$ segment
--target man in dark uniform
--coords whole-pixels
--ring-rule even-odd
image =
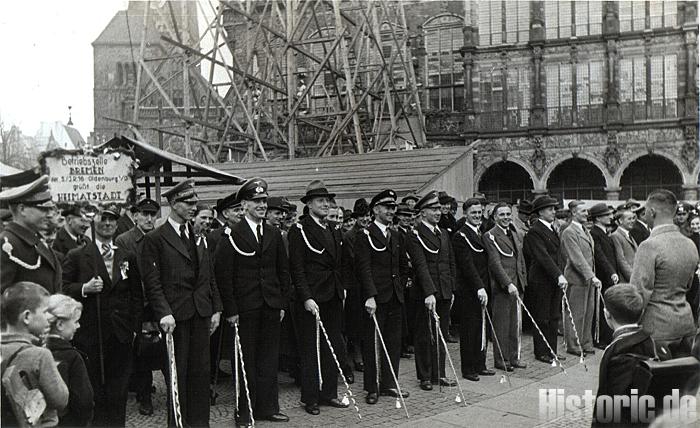
[[[225,223],[224,227],[218,227],[212,230],[207,236],[208,243],[211,247],[211,252],[214,253],[220,240],[225,234],[226,228],[231,228],[235,225],[240,222],[243,212],[241,205],[241,201],[237,199],[237,193],[235,192],[217,201],[216,208],[217,213],[221,213],[221,216],[225,219]]]
[[[74,345],[88,356],[87,367],[95,398],[95,410],[93,424],[97,426],[125,426],[127,390],[133,362],[132,347],[134,336],[139,329],[143,302],[141,283],[135,254],[115,246],[112,241],[116,231],[119,210],[115,203],[100,208],[94,223],[96,242],[73,249],[67,254],[63,264],[63,288],[66,293],[83,304],[81,327],[77,332],[73,341]]]
[[[34,282],[46,288],[51,294],[61,292],[61,265],[53,250],[48,247],[41,239],[40,232],[48,227],[49,217],[55,208],[48,186],[49,176],[42,176],[31,183],[0,192],[0,203],[9,206],[13,216],[13,221],[9,222],[0,234],[0,292],[16,282]]]
[[[355,257],[356,269],[366,313],[363,318],[363,334],[364,387],[368,394],[365,401],[369,404],[377,404],[378,394],[398,397],[399,392],[394,382],[394,376],[398,378],[401,349],[402,317],[405,285],[408,277],[408,260],[405,239],[401,234],[390,229],[396,206],[396,193],[392,190],[385,190],[374,196],[369,206],[374,215],[374,220],[355,239]],[[376,317],[377,323],[382,334],[389,358],[394,370],[393,375],[381,346],[375,336],[375,325],[372,316]],[[379,369],[375,362],[381,361]],[[408,397],[408,392],[403,392],[404,397]],[[374,351],[383,352],[378,356]],[[377,369],[382,374],[377,376]]]
[[[612,339],[612,331],[604,320],[602,294],[610,287],[618,283],[619,279],[617,260],[613,241],[608,232],[608,228],[611,226],[613,213],[611,209],[604,203],[598,203],[589,209],[589,218],[594,225],[590,232],[594,242],[594,263],[596,276],[601,280],[602,286],[600,290],[595,293],[602,293],[596,297],[598,309],[598,318],[594,318],[593,331],[595,338],[595,330],[598,329],[599,335],[599,339],[594,345],[600,349],[605,349]]]
[[[90,239],[85,234],[89,227],[89,221],[79,206],[72,206],[62,211],[62,214],[65,219],[64,227],[56,229],[56,237],[52,246],[53,250],[64,255],[74,248],[80,247],[90,242]]]
[[[633,199],[628,199],[625,204],[625,208],[629,209],[636,214],[637,218],[632,228],[629,232],[637,245],[639,245],[650,236],[651,230],[645,217],[646,211],[644,206],[639,202]]]
[[[239,395],[238,408],[236,420],[239,426],[253,426],[248,404],[253,410],[255,419],[282,422],[289,421],[288,417],[280,412],[278,396],[277,374],[279,357],[280,324],[285,314],[289,289],[289,275],[287,255],[279,229],[264,223],[267,209],[267,183],[259,178],[252,178],[242,185],[237,193],[237,199],[241,201],[245,214],[244,220],[232,227],[217,247],[215,269],[226,320],[233,327],[237,324],[247,377],[247,385],[250,397],[249,404],[245,393]],[[245,383],[239,378],[239,386]]]
[[[117,228],[115,234],[115,238],[124,233],[130,230],[134,227],[134,216],[136,212],[136,207],[132,205],[128,205],[124,208],[124,212],[119,218],[117,224]]]
[[[333,358],[321,332],[320,356],[322,383],[322,388],[319,392],[318,361],[316,343],[317,326],[316,322],[317,316],[324,325],[339,361],[344,361],[344,347],[341,334],[341,323],[342,301],[344,293],[341,275],[341,259],[342,237],[340,231],[331,229],[325,221],[330,206],[329,199],[336,196],[328,192],[322,181],[314,180],[307,187],[305,196],[300,199],[308,208],[310,214],[303,218],[289,231],[290,263],[292,281],[299,301],[305,309],[300,316],[300,351],[302,355],[302,395],[301,399],[308,414],[319,415],[319,404],[340,408],[348,407],[337,398],[337,382],[338,374]]]
[[[163,224],[147,234],[144,239],[142,273],[146,295],[157,319],[165,333],[173,333],[181,410],[184,425],[208,427],[210,402],[209,389],[210,360],[209,355],[209,336],[218,325],[222,308],[218,288],[213,277],[213,265],[209,251],[202,241],[198,246],[194,239],[194,232],[188,223],[193,217],[198,199],[195,192],[193,180],[185,180],[162,194],[167,198],[171,208],[169,216]],[[169,411],[169,419],[171,425],[173,413]]]
[[[482,221],[482,206],[480,200],[471,197],[463,205],[463,211],[465,215],[465,223],[453,236],[452,241],[455,257],[455,263],[457,268],[456,299],[461,300],[460,324],[459,328],[461,365],[462,376],[471,381],[479,381],[479,375],[490,376],[495,375],[494,371],[486,368],[486,338],[482,336],[482,328],[484,321],[482,311],[488,304],[488,289],[489,279],[487,254],[483,246],[481,234],[479,228]]]
[[[422,390],[433,390],[432,385],[439,383],[444,386],[456,386],[456,381],[445,378],[445,352],[435,327],[433,312],[437,312],[440,319],[440,330],[447,339],[450,307],[452,303],[456,274],[454,255],[447,231],[437,227],[441,214],[441,208],[437,193],[433,191],[427,194],[415,205],[415,209],[421,213],[421,221],[414,229],[409,241],[409,253],[416,278],[416,299],[423,302],[426,307],[417,309],[416,320],[416,329],[414,341],[417,376]],[[439,351],[436,356],[436,346]]]
[[[414,275],[409,256],[408,262],[409,270],[409,274],[404,291],[404,308],[402,328],[403,328],[402,337],[402,358],[410,358],[414,353],[413,338],[415,327],[415,320],[416,310],[423,305],[418,303],[415,298],[415,287],[413,287]],[[397,231],[402,237],[406,244],[406,250],[408,253],[408,245],[409,235],[413,228],[413,223],[414,211],[408,207],[406,203],[399,203],[395,214],[398,220],[398,226]]]
[[[527,262],[528,286],[527,293],[532,296],[532,314],[553,351],[557,354],[557,329],[561,314],[562,293],[569,283],[563,275],[564,262],[560,249],[559,233],[554,229],[554,223],[558,201],[548,196],[540,196],[532,202],[532,212],[539,218],[532,222],[523,242],[523,252]],[[535,330],[533,333],[534,351],[536,359],[549,364],[554,359],[542,338]],[[557,355],[558,359],[566,359],[562,356]]]
[[[145,234],[153,230],[157,216],[160,211],[160,207],[157,202],[146,197],[134,205],[135,212],[134,216],[135,226],[130,230],[118,236],[115,240],[115,244],[121,249],[135,255],[138,263],[142,260],[143,243]],[[151,397],[153,379],[152,368],[157,367],[164,368],[162,357],[155,361],[151,361],[145,355],[139,354],[144,349],[135,349],[134,366],[131,383],[136,392],[136,397],[139,404],[139,413],[143,415],[153,415],[153,409]],[[138,321],[142,332],[158,332],[158,325],[144,295],[144,309],[142,319]]]

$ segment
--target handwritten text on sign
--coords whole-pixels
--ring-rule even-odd
[[[50,188],[54,201],[58,203],[85,202],[111,202],[122,203],[126,202],[133,185],[131,177],[133,158],[117,153],[94,155],[63,155],[56,157],[49,157],[45,159],[50,174]]]

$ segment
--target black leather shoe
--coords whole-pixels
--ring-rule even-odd
[[[332,407],[337,408],[347,408],[348,406],[347,404],[343,404],[341,401],[336,398],[331,399],[327,400],[322,400],[321,404],[323,405]]]
[[[363,362],[356,362],[355,365],[355,371],[362,372],[364,371],[364,366]]]
[[[433,387],[431,382],[429,381],[427,381],[423,380],[425,381],[420,381],[420,388],[425,391],[429,391],[433,390]]]
[[[440,386],[452,387],[457,385],[457,382],[453,380],[446,378],[440,378],[439,381]]]
[[[569,350],[565,351],[569,354],[573,355],[578,357],[579,355],[580,357],[581,353],[580,351]]]
[[[366,403],[372,405],[377,403],[378,401],[378,396],[376,392],[371,392],[369,393],[368,393],[365,399]]]
[[[407,352],[403,351],[400,356],[400,358],[409,359],[412,357],[412,354],[411,354]]]
[[[288,422],[290,418],[286,415],[282,413],[275,413],[277,414],[270,415],[261,419],[272,422]]]
[[[500,370],[504,370],[508,372],[513,372],[514,370],[514,369],[512,365],[509,364],[505,366],[506,367],[500,365],[496,365],[495,367]]]
[[[536,356],[536,359],[539,361],[549,364],[553,361],[553,358],[549,356]]]
[[[252,423],[237,422],[236,425],[237,428],[249,428],[253,427]]]
[[[310,404],[306,404],[305,406],[305,410],[308,414],[315,415],[319,415],[320,413],[319,407],[318,404],[314,403]]]
[[[523,369],[527,368],[527,364],[521,361],[517,361],[511,364],[513,368],[518,368]]]
[[[143,400],[139,402],[139,405],[138,410],[140,414],[145,416],[149,416],[153,415],[154,411],[152,403],[150,396],[148,398]]]
[[[475,373],[471,373],[467,374],[465,374],[464,373],[463,378],[475,382],[480,380],[479,375]]]
[[[348,374],[344,374],[347,382],[349,384],[354,384],[355,380],[354,375],[353,373],[346,373]]]
[[[565,355],[561,354],[557,354],[557,359],[561,361],[567,360],[566,359],[567,357]]]
[[[398,389],[392,388],[388,388],[390,389],[385,389],[380,391],[380,395],[383,396],[388,396],[393,397],[398,399],[399,395]],[[402,391],[402,394],[401,394],[403,398],[408,398],[410,394],[406,391]]]
[[[450,334],[448,334],[446,338],[446,341],[449,343],[457,343],[459,342],[457,338],[456,338]]]
[[[485,368],[481,370],[477,373],[481,376],[493,376],[497,373],[495,371],[490,369]]]

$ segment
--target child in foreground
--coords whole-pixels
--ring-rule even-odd
[[[55,426],[58,421],[57,412],[63,410],[68,402],[68,390],[59,373],[52,355],[48,349],[40,347],[42,337],[50,331],[47,316],[49,292],[39,285],[31,282],[19,282],[7,288],[0,298],[0,310],[2,327],[0,353],[2,360],[3,389],[1,426],[25,426],[29,423],[35,426]],[[42,394],[28,394],[37,389]],[[45,401],[45,410],[41,411]]]
[[[50,329],[46,342],[46,346],[52,353],[55,360],[58,364],[58,369],[69,391],[69,398],[68,405],[64,412],[59,414],[59,426],[67,426],[71,427],[88,426],[92,418],[94,405],[94,396],[83,354],[69,343],[80,326],[79,320],[81,316],[83,307],[81,303],[66,295],[56,294],[49,298],[48,309]]]

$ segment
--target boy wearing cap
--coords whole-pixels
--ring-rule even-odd
[[[339,362],[345,361],[344,346],[341,335],[341,324],[342,302],[344,295],[341,260],[342,238],[340,231],[332,228],[325,220],[330,206],[329,199],[336,196],[328,192],[322,181],[314,180],[307,187],[305,196],[300,199],[308,208],[309,214],[301,219],[289,232],[290,267],[292,280],[299,302],[305,309],[300,315],[300,352],[302,356],[302,379],[301,400],[305,405],[306,412],[312,415],[320,414],[319,404],[340,408],[348,407],[337,398],[337,382],[338,374],[334,360],[327,345],[321,344],[320,349],[322,388],[319,388],[318,361],[316,343],[316,322],[317,316],[322,321]]]
[[[398,378],[401,349],[402,317],[404,298],[404,289],[408,276],[408,262],[405,241],[401,235],[390,228],[396,208],[396,193],[392,190],[386,190],[374,196],[369,206],[374,215],[374,221],[359,233],[355,242],[355,264],[364,308],[366,312],[363,316],[363,359],[366,363],[364,367],[364,386],[368,394],[365,401],[369,404],[377,404],[378,394],[398,397],[398,389],[394,382],[394,375]],[[394,372],[393,376],[385,355],[378,356],[374,354],[381,346],[375,346],[375,325],[372,316],[376,317]],[[377,369],[381,373],[379,386],[377,384]],[[380,367],[376,367],[376,360],[381,360]],[[404,398],[409,395],[404,391]]]
[[[119,216],[119,209],[114,204],[101,207],[95,218],[95,242],[69,251],[63,265],[63,286],[64,292],[83,304],[82,327],[75,335],[73,341],[75,347],[87,355],[88,372],[95,396],[94,422],[95,426],[125,426],[128,383],[132,367],[132,344],[134,336],[141,328],[140,322],[143,305],[141,283],[135,255],[115,246],[113,240]]]
[[[435,327],[433,312],[437,313],[440,320],[439,329],[447,339],[449,324],[449,313],[453,298],[453,292],[455,288],[456,266],[448,232],[438,227],[441,214],[441,207],[437,192],[433,191],[424,196],[414,207],[421,213],[421,221],[415,228],[409,240],[409,253],[416,276],[416,299],[423,302],[425,307],[417,309],[414,343],[417,375],[422,390],[433,390],[433,384],[439,384],[443,386],[455,386],[456,382],[445,377],[445,354]],[[438,351],[434,350],[437,345]]]
[[[9,222],[0,235],[0,291],[17,282],[27,281],[41,285],[51,293],[61,292],[61,264],[53,250],[46,246],[41,239],[40,232],[46,229],[50,220],[50,216],[55,208],[48,186],[49,177],[45,175],[31,183],[0,192],[0,203],[8,204],[13,216],[13,221]]]
[[[194,216],[198,200],[194,187],[194,180],[185,180],[163,194],[172,208],[166,221],[145,236],[141,268],[146,296],[162,329],[167,333],[173,334],[181,411],[184,424],[194,426],[208,426],[210,405],[209,386],[210,377],[209,336],[218,327],[221,308],[219,292],[214,279],[212,257],[202,241],[197,245],[190,222]],[[172,406],[169,402],[169,420],[172,424]]]

